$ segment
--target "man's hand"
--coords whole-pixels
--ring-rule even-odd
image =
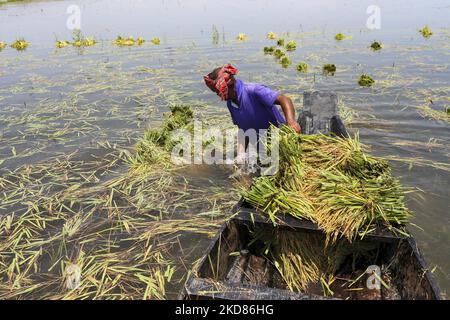
[[[294,129],[297,133],[301,133],[301,128],[297,121],[295,119],[295,109],[291,99],[288,97],[283,95],[279,95],[275,101],[275,105],[276,104],[280,105],[283,111],[286,121],[287,125]]]
[[[301,127],[297,121],[289,121],[291,122],[287,122],[287,125],[295,130],[296,132],[300,134],[301,132]]]

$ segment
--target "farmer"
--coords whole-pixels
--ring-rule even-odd
[[[295,113],[294,106],[290,98],[275,91],[261,84],[249,83],[245,83],[241,80],[234,77],[237,74],[238,70],[229,64],[215,69],[203,78],[207,86],[220,97],[222,101],[226,101],[234,124],[244,131],[251,129],[259,130],[269,128],[271,124],[277,126],[285,124],[293,128],[296,132],[301,133],[301,128],[295,118]],[[238,146],[238,154],[246,149],[241,142]],[[283,112],[284,116],[280,113],[276,105],[280,105]]]

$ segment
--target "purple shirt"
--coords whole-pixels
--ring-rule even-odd
[[[248,83],[244,83],[240,80],[236,78],[236,90],[239,106],[237,106],[230,100],[227,101],[227,105],[231,115],[234,124],[243,130],[254,129],[268,129],[271,123],[277,127],[281,124],[286,124],[285,120],[274,103],[280,93],[260,84]]]

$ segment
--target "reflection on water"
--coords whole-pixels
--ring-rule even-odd
[[[448,19],[450,8],[447,1],[378,1],[381,11],[381,30],[368,31],[365,27],[367,16],[366,10],[371,1],[211,1],[69,1],[81,6],[82,32],[99,40],[99,45],[79,51],[71,47],[55,50],[54,39],[71,39],[71,33],[66,27],[68,1],[41,1],[0,5],[0,41],[11,42],[22,36],[32,43],[26,51],[20,53],[8,48],[0,52],[0,170],[13,170],[23,165],[51,161],[55,156],[72,153],[85,161],[96,155],[101,158],[103,148],[98,143],[108,143],[128,148],[141,135],[145,127],[158,124],[169,103],[178,101],[194,104],[198,117],[213,123],[229,122],[226,108],[203,85],[201,76],[216,66],[228,62],[237,64],[242,80],[264,83],[292,96],[297,106],[301,106],[301,93],[307,89],[338,91],[342,105],[354,111],[351,129],[359,132],[362,142],[372,146],[374,154],[391,157],[395,172],[405,186],[418,188],[420,192],[408,196],[408,205],[417,214],[413,222],[422,229],[411,227],[428,262],[433,267],[443,289],[448,291],[450,259],[448,188],[450,184],[449,151],[450,130],[448,123],[421,117],[418,107],[427,105],[439,111],[449,104],[449,38]],[[273,43],[264,37],[269,30],[297,41],[298,49],[289,54],[294,64],[304,60],[310,67],[309,74],[298,74],[293,66],[284,70],[271,57],[262,54],[262,48]],[[196,189],[202,185],[211,187],[208,197],[213,195],[216,187],[226,193],[228,172],[200,167],[192,175]],[[110,43],[118,35],[151,38],[158,35],[162,40],[160,47],[147,43],[139,47],[119,48]],[[356,81],[361,73],[369,73],[377,81],[373,89],[359,88]],[[324,63],[336,63],[337,71],[334,77],[321,76],[321,68]],[[417,30],[428,24],[435,33],[430,39],[424,39]],[[382,41],[385,47],[377,53],[367,49],[373,40]],[[351,39],[336,43],[333,36],[339,32],[351,35]],[[248,41],[240,42],[233,40],[240,31],[248,34]],[[219,43],[213,44],[213,25],[219,33]],[[195,251],[201,255],[204,246]]]

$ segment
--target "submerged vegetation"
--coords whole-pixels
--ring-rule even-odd
[[[433,33],[429,27],[427,26],[426,26],[419,30],[419,31],[422,35],[423,37],[428,38],[432,36],[433,34]]]
[[[366,74],[362,74],[359,79],[358,82],[359,85],[361,86],[368,87],[372,86],[375,82],[373,79],[373,78]]]
[[[222,206],[228,207],[237,200],[235,195],[222,191],[213,184],[204,185],[199,190],[181,173],[165,169],[165,164],[155,162],[152,157],[148,158],[148,150],[143,141],[152,142],[168,155],[164,149],[171,138],[169,133],[178,128],[186,127],[192,119],[192,109],[184,106],[173,106],[160,129],[146,132],[145,137],[136,145],[136,153],[106,143],[101,156],[81,160],[77,153],[64,154],[53,160],[22,166],[10,171],[2,169],[0,180],[0,209],[7,214],[0,215],[0,299],[165,299],[168,295],[174,297],[176,292],[167,292],[167,282],[181,282],[194,258],[188,257],[197,246],[183,239],[212,237],[222,221],[221,210]],[[58,100],[56,112],[61,112],[61,104]],[[203,188],[212,189],[208,197]],[[79,109],[76,117],[83,115],[83,111]],[[182,263],[175,261],[182,258]]]
[[[402,226],[409,221],[411,215],[404,205],[404,196],[398,181],[391,176],[390,169],[386,162],[367,154],[357,138],[353,139],[336,138],[323,135],[306,136],[297,134],[287,126],[280,128],[280,159],[279,172],[274,176],[265,176],[255,179],[251,189],[242,191],[243,196],[249,203],[265,212],[273,223],[277,224],[279,215],[285,213],[299,219],[306,219],[315,222],[327,235],[333,243],[342,236],[350,241],[363,236],[380,226],[403,235]]]
[[[29,43],[24,39],[22,38],[15,41],[15,42],[11,44],[11,48],[13,48],[17,50],[18,51],[22,51],[26,49],[29,45]]]

